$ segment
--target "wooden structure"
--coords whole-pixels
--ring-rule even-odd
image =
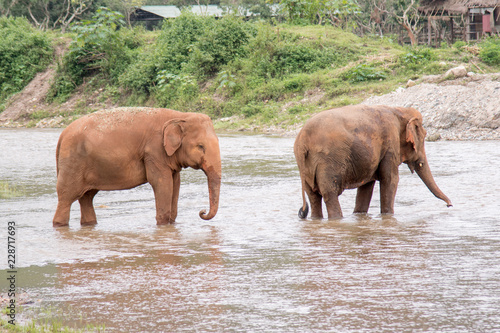
[[[451,44],[457,39],[468,41],[478,40],[486,35],[500,35],[500,0],[422,0],[418,11],[427,16],[427,26],[425,30],[427,38],[427,44],[437,43],[447,36]]]
[[[130,17],[130,21],[142,21],[147,23],[160,22],[166,19],[172,19],[181,15],[181,11],[177,6],[171,5],[159,5],[155,6],[146,6],[136,7]],[[190,11],[197,15],[213,16],[218,18],[224,15],[234,11],[234,9],[224,8],[218,5],[194,5],[190,6],[185,6],[184,10]],[[236,9],[236,15],[247,18],[258,15],[244,8],[240,7]],[[279,5],[274,4],[269,6],[272,16],[276,16],[280,9]]]

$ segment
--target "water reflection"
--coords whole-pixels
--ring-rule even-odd
[[[108,332],[255,331],[278,332],[303,331],[354,331],[358,332],[391,331],[488,332],[500,330],[500,220],[498,216],[499,193],[494,185],[500,178],[500,142],[440,142],[427,144],[427,154],[437,183],[456,205],[450,209],[432,195],[418,177],[402,166],[394,216],[380,216],[377,187],[369,214],[351,215],[356,191],[347,191],[340,197],[345,218],[337,220],[299,220],[297,211],[301,204],[300,182],[293,155],[293,138],[226,135],[220,137],[223,164],[223,181],[218,215],[211,221],[199,220],[198,211],[208,205],[206,178],[201,171],[183,170],[178,221],[175,225],[156,227],[153,192],[148,184],[128,191],[99,193],[95,200],[99,224],[91,227],[79,227],[79,206],[74,204],[69,228],[52,229],[51,220],[56,205],[54,152],[59,130],[0,130],[0,179],[27,189],[22,197],[0,200],[0,221],[15,221],[18,229],[19,287],[37,301],[36,306],[61,308],[64,324],[82,327],[87,323],[105,324]],[[0,251],[0,267],[5,268],[6,252]],[[0,287],[5,291],[5,280],[0,278]],[[5,229],[1,229],[0,236],[5,240]]]

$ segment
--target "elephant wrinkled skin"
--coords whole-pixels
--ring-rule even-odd
[[[402,163],[406,163],[412,172],[416,171],[425,184],[434,195],[451,206],[451,201],[438,187],[434,180],[427,162],[424,145],[426,132],[422,125],[422,115],[414,108],[404,108],[380,106],[355,105],[324,111],[309,119],[298,134],[294,146],[294,152],[300,173],[302,185],[303,206],[299,209],[299,217],[307,218],[308,208],[305,192],[309,198],[312,218],[322,218],[322,200],[324,200],[329,219],[343,217],[338,197],[344,190],[358,188],[354,213],[367,213],[373,192],[375,181],[380,181],[381,214],[393,214],[395,197],[399,178],[398,166]]]
[[[200,211],[200,217],[207,220],[215,216],[218,209],[221,178],[221,164],[219,143],[210,118],[204,114],[184,113],[168,109],[146,108],[118,108],[97,112],[83,117],[73,122],[61,133],[56,152],[58,205],[53,221],[54,226],[68,226],[71,206],[74,201],[79,200],[81,211],[81,224],[96,224],[96,216],[92,201],[98,191],[120,190],[132,188],[147,182],[151,184],[155,195],[157,224],[173,223],[177,215],[181,169],[189,167],[203,170],[207,177],[209,190],[210,204],[210,212]]]

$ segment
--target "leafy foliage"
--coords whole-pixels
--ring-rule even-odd
[[[278,78],[282,78],[288,75],[301,72],[310,73],[330,66],[335,67],[347,63],[350,57],[348,51],[335,45],[324,45],[319,42],[308,42],[307,39],[299,35],[281,32],[278,36],[269,25],[262,25],[256,37],[248,45],[249,52],[248,67],[247,71],[265,79]]]
[[[233,16],[227,16],[217,19],[185,12],[177,19],[163,22],[162,29],[151,32],[124,27],[122,19],[118,13],[103,8],[90,20],[84,21],[73,28],[74,40],[59,67],[49,98],[61,102],[70,95],[75,88],[85,81],[84,92],[100,90],[99,102],[111,100],[120,105],[136,105],[162,106],[185,111],[202,112],[214,117],[241,116],[242,121],[254,124],[269,121],[276,123],[299,122],[314,111],[358,102],[368,94],[386,93],[410,78],[417,79],[423,74],[441,74],[453,63],[478,55],[485,63],[498,64],[498,40],[487,40],[474,46],[475,52],[465,43],[459,43],[445,50],[424,48],[404,48],[386,38],[360,37],[328,24],[302,26],[249,21]],[[91,112],[93,107],[87,107],[83,112]],[[26,58],[23,66],[33,61]],[[298,19],[302,20],[307,18],[301,14]],[[47,116],[41,113],[35,116]]]
[[[382,80],[388,78],[385,72],[377,69],[367,64],[359,64],[347,72],[344,77],[352,82],[361,82],[373,80]]]
[[[34,77],[36,73],[44,69],[49,63],[52,58],[53,50],[50,40],[47,36],[33,28],[25,18],[0,17],[0,57],[0,103],[11,94],[19,91]]]
[[[83,21],[72,27],[76,34],[75,40],[71,43],[69,52],[65,56],[61,65],[58,70],[59,74],[57,79],[52,86],[49,96],[49,100],[58,97],[63,99],[77,86],[83,82],[84,77],[92,75],[101,74],[108,80],[116,82],[119,76],[129,65],[131,56],[131,48],[138,47],[134,43],[127,39],[126,32],[117,29],[124,24],[121,13],[112,11],[102,6],[91,20]]]
[[[326,21],[331,23],[333,25],[343,27],[354,27],[352,17],[360,13],[360,7],[355,0],[281,0],[280,4],[287,15],[290,22],[297,24],[303,23],[308,24],[321,24]]]
[[[400,57],[400,59],[403,64],[410,65],[416,65],[425,63],[433,59],[433,54],[430,48],[414,48]]]
[[[112,72],[117,70],[116,66],[121,61],[116,58],[121,56],[124,47],[124,43],[119,33],[117,33],[117,28],[125,23],[122,19],[123,16],[117,12],[112,12],[102,6],[91,20],[83,21],[79,24],[75,25],[73,29],[77,34],[75,41],[70,46],[70,52],[68,57],[78,71],[81,71],[82,76],[98,71],[106,72],[110,76]]]
[[[199,88],[197,82],[191,76],[187,75],[178,75],[170,73],[163,69],[157,76],[157,81],[156,92],[157,98],[161,106],[168,106],[170,101],[175,98],[182,98],[187,99],[196,97],[199,91]]]
[[[500,38],[489,38],[482,43],[481,48],[479,55],[482,61],[489,65],[500,65]]]

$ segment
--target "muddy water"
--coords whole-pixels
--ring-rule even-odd
[[[433,197],[420,180],[402,165],[394,217],[380,217],[377,195],[368,215],[352,216],[355,192],[347,191],[340,197],[345,217],[339,220],[299,220],[296,213],[301,204],[300,183],[293,155],[293,138],[238,135],[220,135],[223,164],[223,179],[219,213],[212,221],[203,221],[198,216],[199,210],[208,208],[208,189],[202,171],[183,170],[177,224],[169,226],[156,227],[153,192],[148,184],[129,191],[98,193],[95,202],[99,224],[94,227],[79,227],[79,205],[74,204],[69,228],[52,229],[51,220],[56,204],[54,151],[60,130],[0,130],[0,181],[16,188],[22,195],[9,199],[0,199],[0,243],[7,238],[7,221],[15,221],[17,229],[18,289],[35,303],[25,306],[25,316],[47,316],[43,309],[50,308],[51,315],[72,326],[105,325],[108,332],[320,332],[429,331],[452,332],[500,332],[500,166],[500,142],[440,142],[427,144],[428,157],[437,183],[455,204],[452,209]],[[0,247],[0,269],[7,269],[6,245]],[[6,290],[5,277],[0,277],[2,292]]]

